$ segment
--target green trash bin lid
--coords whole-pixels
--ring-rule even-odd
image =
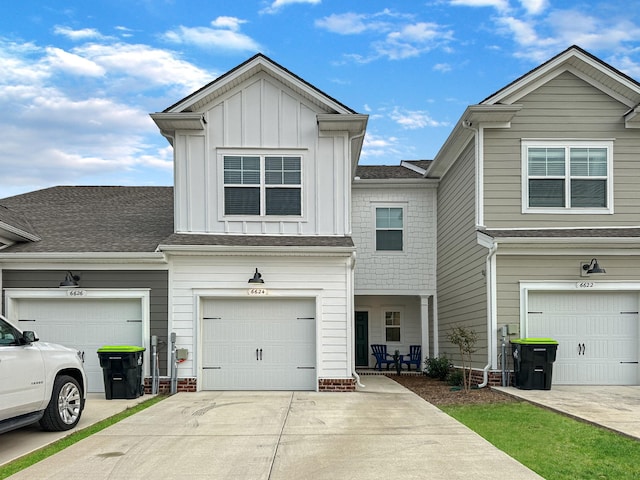
[[[540,338],[531,337],[527,338],[513,339],[512,338],[511,343],[524,344],[536,345],[537,344],[545,344],[558,345],[558,342],[556,340],[549,338]]]
[[[101,347],[96,351],[99,353],[129,353],[145,351],[144,347],[137,346],[123,345],[109,345]]]

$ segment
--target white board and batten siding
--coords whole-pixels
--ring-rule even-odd
[[[176,232],[293,235],[303,234],[334,235],[347,235],[350,231],[350,208],[348,191],[351,180],[351,167],[347,132],[336,132],[319,136],[317,115],[329,112],[312,103],[267,74],[261,73],[218,98],[201,110],[207,121],[204,132],[176,132],[175,145],[176,166],[175,181],[176,209]],[[259,155],[263,154],[300,156],[302,160],[302,215],[298,217],[283,217],[273,221],[256,221],[247,218],[225,217],[223,207],[223,160],[225,155]]]
[[[556,360],[553,366],[553,384],[602,385],[638,385],[638,366],[640,341],[639,336],[639,295],[637,291],[529,291],[526,324],[526,336],[533,337],[553,338],[559,342]]]
[[[189,358],[178,366],[178,377],[197,377],[198,389],[227,389],[233,384],[235,389],[293,389],[316,390],[318,378],[351,378],[350,362],[351,278],[352,274],[348,256],[275,256],[253,257],[229,256],[195,256],[179,255],[172,259],[170,331],[177,333],[177,347],[189,349]],[[260,292],[255,296],[248,281],[256,267],[266,283],[259,285]],[[266,353],[281,355],[285,349],[292,349],[292,359],[281,357],[277,363],[268,365]],[[295,378],[278,383],[277,374],[287,369]],[[263,349],[262,364],[255,365],[256,349]],[[225,347],[219,338],[231,340],[231,344]],[[246,373],[245,379],[236,377],[242,371]],[[229,361],[219,357],[227,354],[232,357]],[[213,367],[225,367],[228,374],[221,371]],[[234,323],[225,323],[226,318],[234,318]],[[261,375],[259,368],[268,371],[267,375]],[[269,374],[273,379],[267,384]],[[255,369],[249,368],[252,361]]]

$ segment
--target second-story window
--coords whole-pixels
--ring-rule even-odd
[[[403,208],[399,207],[377,207],[375,210],[376,220],[376,251],[403,251]]]
[[[525,212],[578,213],[582,211],[587,213],[608,212],[612,211],[611,178],[611,142],[597,143],[576,141],[575,143],[545,142],[529,142],[524,145],[524,165],[526,173],[526,181],[523,185],[526,195],[523,199],[525,203]]]
[[[300,216],[302,211],[301,198],[301,157],[293,156],[224,156],[224,215],[277,216]]]

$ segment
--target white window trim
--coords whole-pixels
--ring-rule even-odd
[[[559,139],[523,139],[521,143],[522,187],[522,197],[521,201],[522,209],[522,213],[545,214],[613,214],[614,210],[613,199],[614,201],[613,156],[613,139],[591,140]],[[607,208],[553,207],[529,207],[529,189],[528,160],[528,149],[531,147],[541,147],[570,148],[574,147],[583,148],[587,147],[596,148],[607,148]],[[566,169],[570,169],[570,163],[567,158]],[[571,177],[567,176],[564,181],[566,185]]]
[[[218,175],[220,188],[218,188],[218,203],[219,219],[222,221],[251,221],[288,222],[299,222],[305,219],[305,175],[304,171],[305,167],[305,156],[302,150],[260,149],[253,150],[249,149],[236,150],[232,149],[223,149],[217,151],[218,165]],[[260,187],[260,215],[231,215],[225,214],[224,191],[226,185],[224,181],[224,158],[228,156],[252,156],[260,158],[260,184],[255,186]],[[266,215],[265,210],[266,206],[265,201],[267,187],[265,183],[265,156],[286,156],[299,157],[301,162],[300,169],[300,201],[301,215]]]
[[[402,345],[404,337],[403,327],[405,318],[403,308],[399,307],[390,306],[388,307],[383,307],[382,312],[382,322],[383,332],[382,339],[384,343],[394,345]],[[386,314],[389,312],[398,312],[400,319],[400,323],[399,327],[391,326],[387,327],[386,322]],[[398,328],[400,329],[400,340],[396,342],[397,341],[387,341],[386,337],[387,328]],[[393,351],[387,350],[387,353],[393,354]]]
[[[373,221],[372,250],[375,255],[402,255],[406,253],[407,239],[408,238],[407,231],[407,203],[373,203],[371,212]],[[377,250],[377,237],[376,233],[378,229],[376,222],[376,210],[379,208],[402,208],[402,218],[403,222],[402,231],[402,250]]]

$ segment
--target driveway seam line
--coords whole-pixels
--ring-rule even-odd
[[[294,392],[291,392],[286,412],[284,417],[279,435],[276,443],[276,447],[274,453],[269,470],[269,473],[267,479],[270,480],[272,476],[273,469],[278,452],[281,440],[282,440],[283,434],[288,417],[290,412],[293,399]]]

